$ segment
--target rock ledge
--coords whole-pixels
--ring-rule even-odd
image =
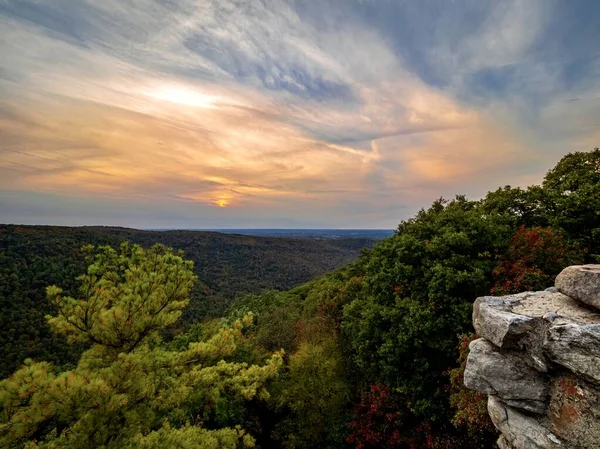
[[[600,265],[569,266],[557,276],[555,287],[539,292],[528,292],[501,297],[482,296],[475,301],[473,309],[473,324],[480,339],[471,343],[464,380],[467,387],[489,395],[488,409],[494,424],[502,434],[497,445],[502,449],[535,449],[540,448],[591,449],[600,447],[600,309]]]

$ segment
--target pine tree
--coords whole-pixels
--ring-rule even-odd
[[[135,245],[123,244],[118,252],[109,247],[99,247],[94,255],[90,247],[90,264],[86,274],[78,278],[80,285],[78,298],[63,296],[60,287],[49,287],[46,294],[57,309],[57,315],[46,317],[53,331],[73,341],[89,345],[74,369],[60,372],[49,363],[26,360],[21,369],[0,383],[0,446],[10,448],[202,448],[235,448],[241,445],[251,447],[254,439],[241,428],[209,428],[212,405],[224,397],[249,399],[269,397],[264,384],[277,375],[282,362],[282,353],[276,353],[261,366],[227,361],[235,352],[237,343],[242,337],[242,327],[251,321],[251,316],[222,329],[207,341],[191,343],[180,352],[165,349],[160,336],[162,331],[177,320],[188,303],[188,295],[195,279],[191,262],[159,244],[147,250]]]

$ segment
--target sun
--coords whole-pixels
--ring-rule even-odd
[[[203,203],[215,207],[222,208],[235,207],[237,204],[238,195],[233,192],[225,190],[218,190],[220,191],[189,193],[180,196],[181,198]]]

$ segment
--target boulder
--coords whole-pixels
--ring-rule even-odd
[[[590,306],[600,309],[600,265],[579,265],[565,268],[556,278],[555,282],[555,286],[558,291],[566,295]]]
[[[489,396],[488,401],[488,412],[494,425],[502,433],[504,440],[498,442],[504,444],[504,448],[531,449],[564,449],[570,447],[563,444],[558,437],[548,430],[549,426],[545,417],[531,416],[520,412],[508,406],[495,396]]]
[[[544,376],[530,366],[528,358],[516,352],[497,349],[494,345],[482,338],[471,342],[469,347],[470,351],[464,375],[464,383],[466,387],[486,394],[500,397],[504,403],[517,408],[540,414],[546,412],[549,389]]]
[[[546,335],[546,340],[544,344],[544,351],[549,359],[590,380],[600,383],[600,324],[581,325],[569,324],[550,327]]]

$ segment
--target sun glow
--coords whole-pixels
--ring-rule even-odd
[[[225,208],[235,205],[231,202],[235,202],[237,195],[233,192],[229,190],[221,190],[223,191],[213,192],[213,199],[211,203],[215,206],[221,208]]]
[[[190,193],[179,196],[184,199],[200,202],[220,208],[225,208],[237,205],[236,204],[237,195],[230,191],[222,190],[223,191],[202,192],[194,193]]]
[[[159,87],[149,94],[150,97],[168,102],[201,108],[215,108],[221,97],[203,93],[191,88],[182,85],[172,84],[167,84]]]

